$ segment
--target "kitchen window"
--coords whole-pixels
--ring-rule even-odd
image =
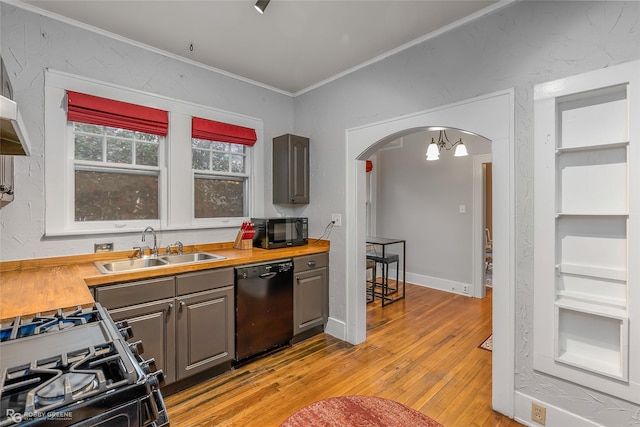
[[[263,124],[261,120],[197,104],[48,69],[45,73],[45,225],[44,235],[53,236],[139,232],[149,225],[162,230],[236,228],[249,216],[260,216],[264,208],[262,186],[264,146],[255,142],[262,140]]]
[[[119,128],[75,122],[69,125],[73,126],[74,142],[74,221],[113,221],[136,220],[159,220],[159,178],[160,174],[159,155],[163,137],[156,135]]]
[[[248,182],[248,154],[256,139],[255,130],[220,122],[193,117],[192,122],[192,166],[194,173],[194,218],[225,218],[244,217],[248,216],[247,202]]]

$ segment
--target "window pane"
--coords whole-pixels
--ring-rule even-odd
[[[230,155],[231,165],[231,172],[238,173],[244,173],[244,156],[242,156],[232,155],[231,157]]]
[[[196,177],[194,181],[195,195],[195,218],[241,217],[245,216],[244,201],[244,181],[219,179],[202,178]]]
[[[206,140],[204,140],[192,138],[192,148],[197,149],[197,148],[204,149],[209,149],[210,147],[210,142]]]
[[[75,221],[103,221],[149,219],[158,219],[158,175],[131,174],[120,172],[110,172],[75,170]]]
[[[124,129],[108,127],[105,127],[105,132],[107,136],[112,136],[120,138],[125,138],[132,139],[134,136],[136,132]]]
[[[104,132],[104,126],[95,125],[82,123],[74,122],[75,127],[75,131],[78,132],[93,133],[102,135]]]
[[[209,140],[210,145],[210,149],[212,150],[226,152],[224,151],[228,151],[228,145],[230,144],[220,142],[210,141]]]
[[[152,143],[146,143],[138,142],[136,146],[136,165],[158,166],[158,144]]]
[[[230,144],[230,148],[232,153],[240,153],[244,154],[245,150],[245,146],[240,144]]]
[[[111,138],[107,138],[107,161],[110,163],[120,163],[133,164],[132,159],[132,141],[122,140]]]
[[[198,170],[209,170],[209,151],[199,150],[192,150],[192,168]]]
[[[158,143],[160,138],[158,135],[148,134],[147,133],[135,132],[135,139],[139,141],[152,142]]]
[[[103,138],[100,136],[79,134],[75,134],[75,160],[103,161]]]
[[[229,170],[229,156],[228,154],[213,152],[211,158],[211,171],[228,172]]]

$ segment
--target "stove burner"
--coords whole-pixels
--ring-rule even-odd
[[[58,376],[51,381],[36,392],[37,403],[42,406],[46,406],[63,401],[66,395],[78,396],[82,394],[90,391],[98,387],[98,382],[95,374],[89,373],[71,372]]]
[[[1,325],[0,330],[0,341],[7,341],[39,334],[53,332],[73,327],[73,326],[96,322],[102,319],[100,314],[95,308],[83,309],[79,307],[75,310],[65,312],[61,309],[50,315],[45,315],[39,314],[32,318],[26,318],[18,317],[13,322]]]

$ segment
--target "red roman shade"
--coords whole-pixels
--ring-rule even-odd
[[[166,136],[168,132],[168,111],[118,101],[71,91],[67,91],[67,98],[68,108],[67,112],[69,121],[79,122],[125,129],[162,136]]]
[[[257,139],[256,133],[254,129],[195,117],[192,117],[192,138],[203,139],[213,141],[223,142],[253,146]]]

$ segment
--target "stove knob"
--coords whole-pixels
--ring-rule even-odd
[[[159,370],[148,376],[148,380],[150,385],[153,390],[157,389],[165,384],[165,380],[163,371]]]
[[[144,350],[141,339],[137,341],[132,343],[128,344],[130,349],[135,356],[139,356],[140,354],[144,353]]]
[[[119,329],[125,328],[129,326],[127,319],[122,321],[116,322],[116,327]]]
[[[131,327],[130,326],[126,326],[126,327],[119,329],[119,331],[121,335],[125,340],[129,340],[129,339],[134,337],[134,335]]]
[[[148,374],[152,373],[157,372],[157,370],[154,357],[140,363],[141,368],[145,374]]]

